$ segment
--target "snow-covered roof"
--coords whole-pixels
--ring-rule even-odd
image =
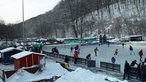
[[[24,51],[19,53],[18,53],[11,56],[12,58],[19,59],[23,57],[27,56],[33,53],[34,52]]]
[[[11,56],[12,58],[19,59],[23,57],[27,56],[31,54],[44,55],[44,54],[34,52],[24,51],[19,53],[18,53]]]
[[[6,48],[0,51],[2,53],[10,51],[17,48],[12,47],[8,47],[10,48]]]
[[[131,35],[127,36],[122,37],[124,38],[135,37],[141,37],[142,36],[143,38],[143,35]]]
[[[129,35],[129,37],[141,37],[142,36],[143,38],[143,35]]]
[[[29,55],[32,54],[45,55],[43,54],[38,53],[34,52],[24,51],[19,53],[18,53],[11,56],[12,58],[19,59]]]

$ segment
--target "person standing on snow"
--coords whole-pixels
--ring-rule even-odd
[[[137,79],[141,79],[141,67],[142,63],[141,60],[137,67],[136,77]]]
[[[142,82],[145,82],[146,80],[146,62],[142,62],[141,69],[141,78]]]
[[[76,50],[75,52],[74,50],[73,58],[74,56],[74,64],[78,63],[77,62],[78,55]]]
[[[127,78],[125,77],[127,76],[129,80],[129,72],[130,66],[128,62],[127,61],[126,59],[124,67],[124,72],[123,79]]]

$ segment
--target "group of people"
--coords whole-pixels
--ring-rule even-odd
[[[126,59],[124,67],[124,72],[123,79],[126,79],[126,75],[128,80],[130,77],[130,68],[136,67],[137,70],[136,71],[137,75],[136,73],[136,78],[142,80],[142,81],[146,81],[146,57],[144,61],[145,62],[140,61],[139,65],[136,60],[132,61],[130,65]]]
[[[131,62],[131,63],[130,65],[126,59],[124,67],[124,72],[123,79],[126,79],[126,76],[129,80],[130,76],[130,68],[135,67],[137,68],[137,73],[136,77],[137,79],[146,80],[146,57],[143,63],[142,60],[143,53],[142,48],[138,53],[140,57],[140,61],[142,62],[138,63],[137,62],[136,60],[135,60]],[[74,48],[72,47],[71,46],[71,51],[69,52],[73,53],[74,60],[74,64],[78,63],[77,62],[78,57],[80,49],[78,45],[77,44]],[[114,64],[116,60],[114,56],[118,55],[118,49],[115,49],[114,55],[111,59],[112,63]],[[130,44],[129,48],[130,52],[130,55],[135,55],[134,50],[133,52],[133,48]],[[95,47],[94,52],[96,57],[98,54],[98,50],[99,52],[98,47]],[[91,60],[91,54],[90,53],[86,55],[86,58],[87,60]],[[69,59],[66,55],[65,62],[67,62],[68,64]],[[124,44],[122,44],[122,45],[124,49]]]

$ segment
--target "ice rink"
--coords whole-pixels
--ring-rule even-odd
[[[137,64],[138,63],[140,62],[140,58],[138,53],[142,48],[143,50],[143,54],[142,61],[144,61],[144,59],[146,56],[146,46],[136,46],[132,45],[133,49],[133,50],[135,54],[130,55],[129,45],[125,45],[123,49],[122,45],[110,44],[109,48],[107,44],[102,44],[104,45],[93,45],[83,46],[79,46],[80,50],[80,52],[79,57],[83,58],[87,57],[85,56],[90,53],[91,54],[91,58],[92,60],[96,60],[96,67],[100,67],[100,61],[109,62],[111,63],[111,58],[114,56],[116,58],[116,62],[114,63],[122,65],[121,66],[121,72],[123,72],[125,60],[127,60],[129,63],[130,65],[133,60],[137,60]],[[55,47],[59,50],[60,55],[61,54],[73,56],[73,53],[70,52],[71,45],[73,47],[77,46],[75,45],[77,44],[69,45],[62,44],[60,45],[48,45],[43,47],[43,50],[46,51],[51,52],[51,50],[54,46]],[[94,51],[95,47],[98,47],[99,51],[96,53],[98,53],[97,56],[95,56]],[[114,55],[116,49],[118,49],[118,55]]]

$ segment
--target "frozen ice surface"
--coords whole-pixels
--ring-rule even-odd
[[[79,57],[83,58],[87,57],[85,56],[90,53],[91,54],[91,58],[92,60],[96,60],[96,66],[99,67],[100,67],[100,61],[109,62],[111,63],[111,58],[114,56],[116,58],[116,62],[114,63],[122,65],[121,66],[121,72],[123,72],[125,60],[127,60],[129,63],[130,65],[133,60],[137,60],[137,64],[138,63],[140,62],[140,58],[138,54],[138,53],[142,48],[143,50],[143,57],[142,59],[143,61],[146,56],[146,46],[136,46],[132,45],[134,53],[136,54],[134,55],[135,54],[130,55],[129,45],[125,45],[123,49],[122,45],[120,45],[110,44],[109,48],[108,45],[104,44],[102,45],[93,45],[83,46],[79,46],[80,48],[80,52]],[[51,50],[53,47],[57,47],[57,50],[58,48],[60,54],[68,55],[73,56],[73,53],[70,53],[70,48],[71,46],[75,47],[77,45],[75,44],[70,45],[62,44],[60,45],[50,45],[44,46],[43,50],[46,51],[51,52]],[[98,55],[96,56],[95,57],[94,50],[95,47],[98,47],[99,51],[98,50]],[[114,55],[114,53],[117,48],[118,50],[118,55]]]

